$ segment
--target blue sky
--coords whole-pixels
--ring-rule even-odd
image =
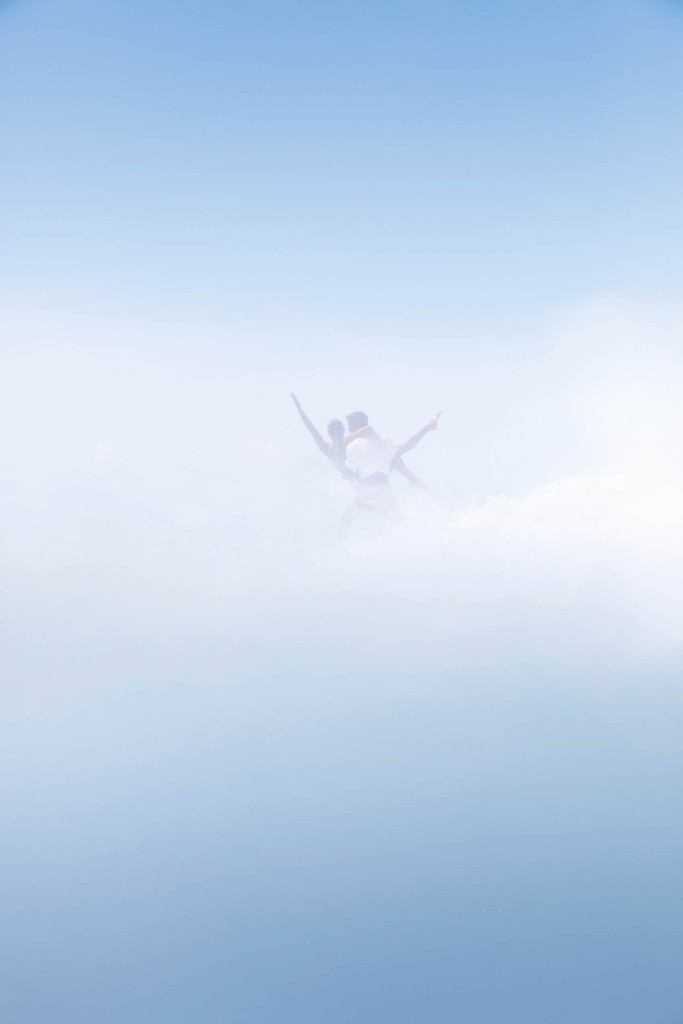
[[[12,1024],[661,1024],[681,1020],[681,607],[683,603],[682,210],[683,7],[669,0],[376,2],[20,0],[0,5],[2,400],[0,404],[0,907],[0,1021]],[[294,389],[316,423],[365,407],[380,430],[399,442],[443,407],[440,425],[407,459],[428,490],[396,482],[401,522],[346,546],[334,540],[353,493],[310,442],[287,396]]]
[[[142,318],[162,329],[180,321],[210,339],[234,324],[270,351],[292,336],[302,344],[361,335],[453,345],[463,324],[525,325],[546,311],[614,292],[672,298],[681,275],[683,144],[677,127],[683,94],[683,10],[666,0],[595,0],[571,3],[208,3],[51,3],[21,0],[5,7],[2,16],[2,113],[6,146],[0,178],[6,209],[4,283],[22,301],[93,317],[93,309],[125,324]]]

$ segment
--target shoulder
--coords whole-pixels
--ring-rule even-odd
[[[358,458],[362,458],[367,446],[365,440],[366,439],[358,438],[351,441],[345,448],[345,456],[347,462],[352,463]]]

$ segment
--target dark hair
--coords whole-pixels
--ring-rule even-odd
[[[343,435],[345,431],[344,425],[341,420],[335,419],[331,419],[327,425],[327,432],[330,437],[334,437],[335,433]]]
[[[351,431],[354,431],[368,425],[368,417],[363,411],[354,411],[346,417],[348,426]]]

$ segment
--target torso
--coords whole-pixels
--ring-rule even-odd
[[[365,436],[356,438],[350,442],[346,449],[346,463],[351,470],[356,473],[360,484],[373,486],[386,482],[391,468],[391,464],[394,454],[394,447],[391,441],[373,432]]]

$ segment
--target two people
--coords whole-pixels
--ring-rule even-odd
[[[298,398],[292,392],[291,397],[304,424],[321,452],[327,457],[343,476],[355,485],[357,490],[354,506],[369,512],[378,511],[391,516],[395,508],[395,500],[389,484],[389,476],[392,470],[396,470],[406,477],[412,486],[423,486],[420,480],[408,469],[403,460],[403,455],[414,448],[430,431],[437,429],[440,412],[430,419],[419,431],[397,446],[377,433],[369,423],[367,415],[359,410],[347,415],[348,434],[340,420],[331,420],[326,427],[330,441],[325,440],[305,413]]]

